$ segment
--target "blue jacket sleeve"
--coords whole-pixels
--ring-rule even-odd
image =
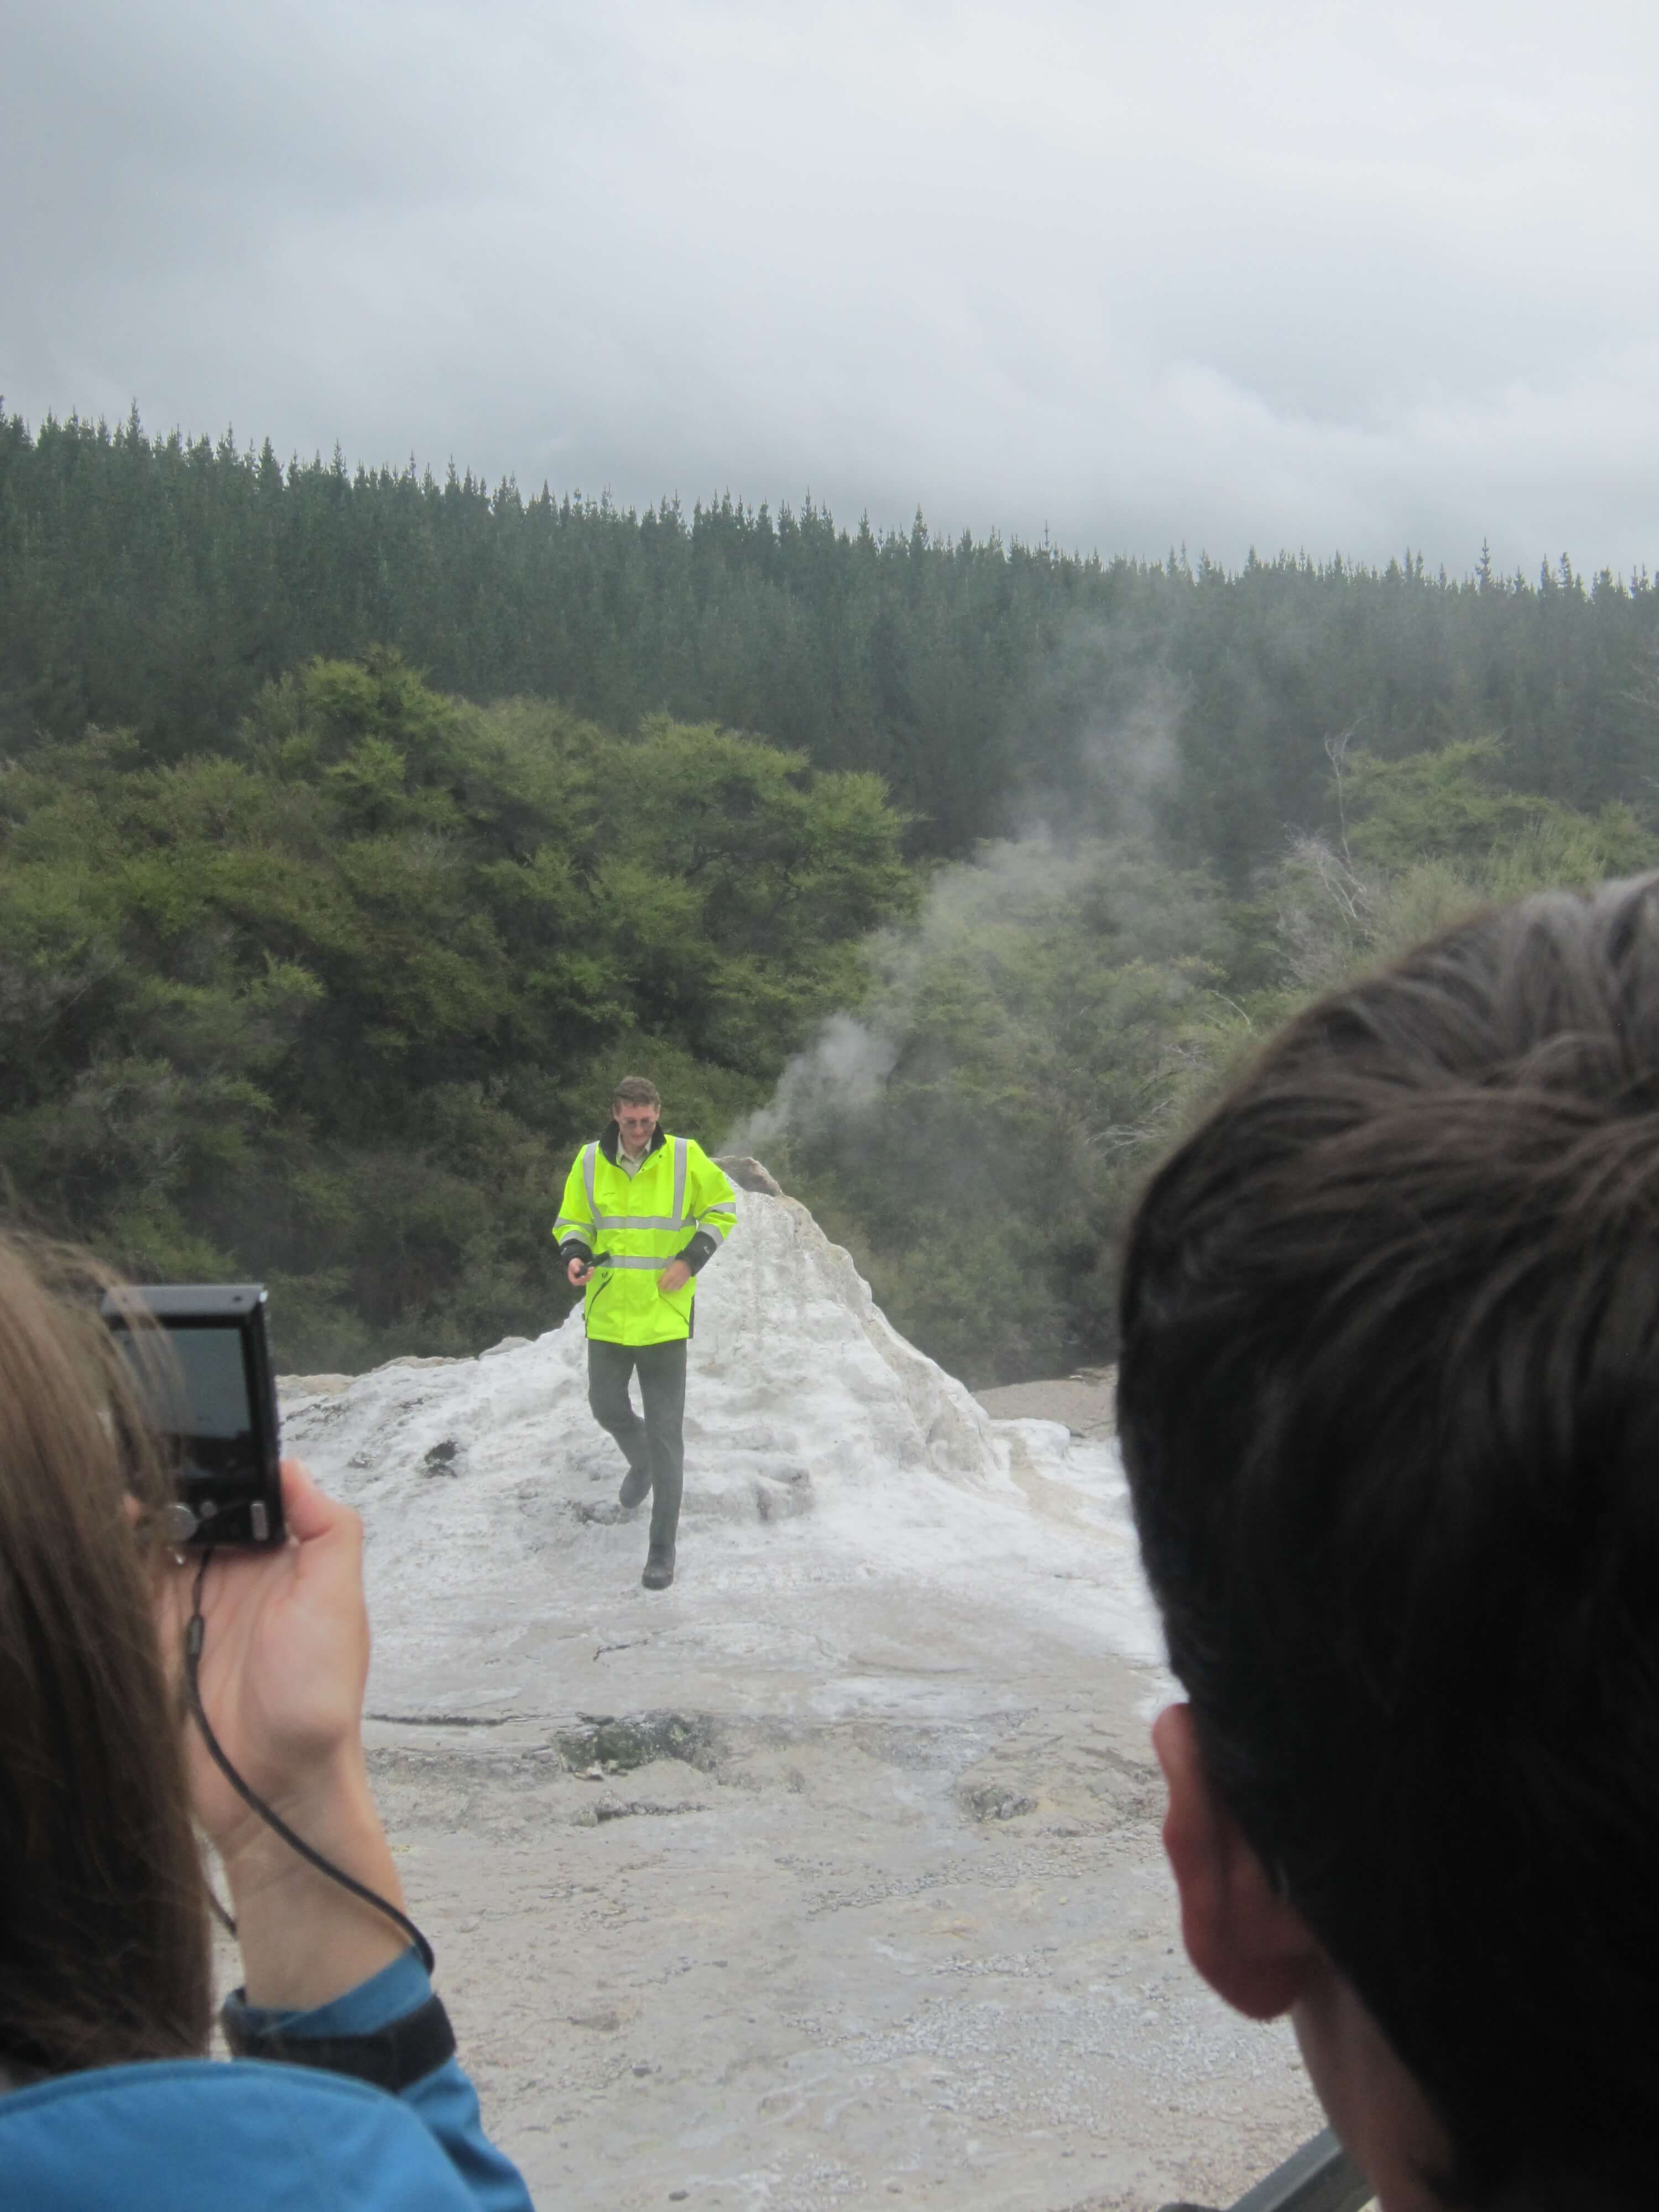
[[[398,2100],[410,2109],[434,2136],[481,2212],[533,2212],[532,2199],[518,2169],[485,2136],[476,2091],[457,2059],[452,2057],[401,2092]],[[321,2007],[299,2013],[264,2010],[230,2000],[241,2019],[252,2029],[277,2029],[294,2039],[368,2035],[415,2010],[432,1996],[431,1982],[412,1948],[367,1981]]]

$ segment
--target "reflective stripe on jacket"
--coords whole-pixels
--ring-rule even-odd
[[[644,1344],[683,1339],[690,1334],[696,1282],[665,1297],[660,1291],[659,1276],[673,1260],[684,1257],[695,1273],[735,1226],[737,1203],[731,1182],[694,1140],[656,1133],[642,1164],[630,1176],[615,1163],[617,1133],[614,1122],[603,1139],[583,1147],[571,1167],[553,1231],[562,1255],[595,1259],[599,1262],[586,1287],[584,1311],[587,1335],[617,1343]]]

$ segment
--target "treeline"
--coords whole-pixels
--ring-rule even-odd
[[[1310,807],[1325,817],[1236,896],[1214,870],[1175,865],[1146,835],[1004,842],[941,869],[903,858],[904,821],[873,775],[816,771],[801,757],[725,730],[654,719],[623,736],[533,701],[483,709],[434,693],[391,653],[316,663],[268,688],[218,746],[160,763],[124,732],[41,742],[0,770],[0,1163],[15,1214],[88,1241],[138,1277],[268,1279],[285,1365],[359,1368],[399,1352],[465,1352],[551,1325],[570,1304],[548,1231],[561,1176],[626,1067],[655,1076],[682,1130],[753,1145],[854,1254],[896,1325],[957,1373],[983,1384],[1110,1356],[1116,1246],[1135,1184],[1186,1115],[1295,1004],[1484,897],[1654,866],[1659,841],[1628,805],[1586,812],[1512,787],[1495,740],[1469,741],[1389,762],[1337,746]]]
[[[0,769],[0,1161],[13,1211],[36,1227],[83,1237],[139,1279],[269,1279],[282,1361],[355,1369],[404,1350],[474,1352],[507,1333],[538,1334],[569,1304],[549,1232],[559,1179],[576,1144],[602,1127],[613,1080],[628,1066],[653,1072],[684,1126],[717,1136],[759,1097],[820,1019],[863,991],[860,947],[872,928],[912,912],[918,886],[902,854],[903,823],[873,776],[816,773],[798,757],[712,727],[648,720],[632,735],[607,734],[550,704],[478,709],[433,693],[392,655],[317,663],[264,689],[241,724],[167,763],[125,732],[41,741]]]
[[[285,1364],[355,1367],[400,1351],[465,1351],[549,1325],[568,1304],[546,1232],[560,1174],[627,1066],[656,1076],[677,1125],[715,1145],[742,1129],[857,1256],[898,1328],[971,1382],[1006,1381],[1110,1355],[1115,1244],[1135,1182],[1198,1100],[1294,1004],[1483,897],[1659,864],[1659,594],[1645,576],[1435,577],[1421,563],[1101,562],[1014,545],[839,529],[823,512],[669,504],[641,514],[459,478],[369,471],[72,422],[28,429],[0,419],[0,1170],[13,1212],[86,1239],[136,1274],[270,1279]]]
[[[908,822],[911,855],[964,858],[980,841],[1047,822],[1105,838],[1148,826],[1182,866],[1211,865],[1236,891],[1310,819],[1331,740],[1346,734],[1380,761],[1495,733],[1516,787],[1583,810],[1632,794],[1649,807],[1659,773],[1659,594],[1646,576],[1580,575],[1564,556],[1533,577],[1498,575],[1484,556],[1472,577],[1450,579],[1408,556],[1379,570],[1283,556],[1227,573],[1206,561],[1084,558],[988,539],[842,528],[821,508],[666,502],[642,513],[471,478],[290,460],[220,440],[149,437],[135,417],[123,426],[0,419],[0,744],[17,757],[40,738],[71,742],[90,725],[132,731],[145,759],[178,761],[222,744],[270,684],[307,662],[396,647],[441,690],[478,702],[536,696],[625,736],[657,714],[757,734],[826,770],[878,773]]]

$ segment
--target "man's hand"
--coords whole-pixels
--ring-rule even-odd
[[[573,1286],[580,1288],[585,1285],[593,1271],[592,1261],[573,1255],[568,1265],[568,1279]]]
[[[691,1279],[691,1270],[683,1259],[675,1259],[659,1275],[659,1288],[660,1296],[672,1296],[682,1289]]]

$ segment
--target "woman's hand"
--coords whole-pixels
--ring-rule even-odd
[[[210,1563],[201,1597],[204,1632],[198,1675],[201,1700],[221,1749],[247,1784],[307,1842],[395,1905],[404,1899],[369,1788],[360,1732],[370,1647],[362,1576],[362,1528],[356,1515],[321,1492],[297,1462],[284,1461],[281,1475],[289,1542],[268,1551],[225,1551]],[[305,2008],[342,1993],[396,1957],[407,1945],[393,1923],[307,1864],[240,1799],[211,1759],[193,1717],[185,1717],[185,1756],[196,1814],[221,1858],[231,1887],[252,2002]],[[188,1559],[165,1591],[164,1628],[171,1655],[182,1653],[198,1562]]]
[[[362,1585],[361,1522],[351,1510],[325,1496],[296,1461],[282,1467],[283,1504],[290,1540],[270,1550],[228,1550],[215,1555],[201,1595],[205,1630],[198,1675],[202,1701],[226,1756],[251,1787],[292,1825],[319,1790],[328,1790],[341,1758],[358,1749],[370,1644]],[[200,1823],[222,1856],[230,1855],[250,1825],[262,1826],[211,1760],[193,1724],[185,1747],[193,1803]],[[199,1562],[188,1558],[170,1592],[178,1636],[182,1640]]]

